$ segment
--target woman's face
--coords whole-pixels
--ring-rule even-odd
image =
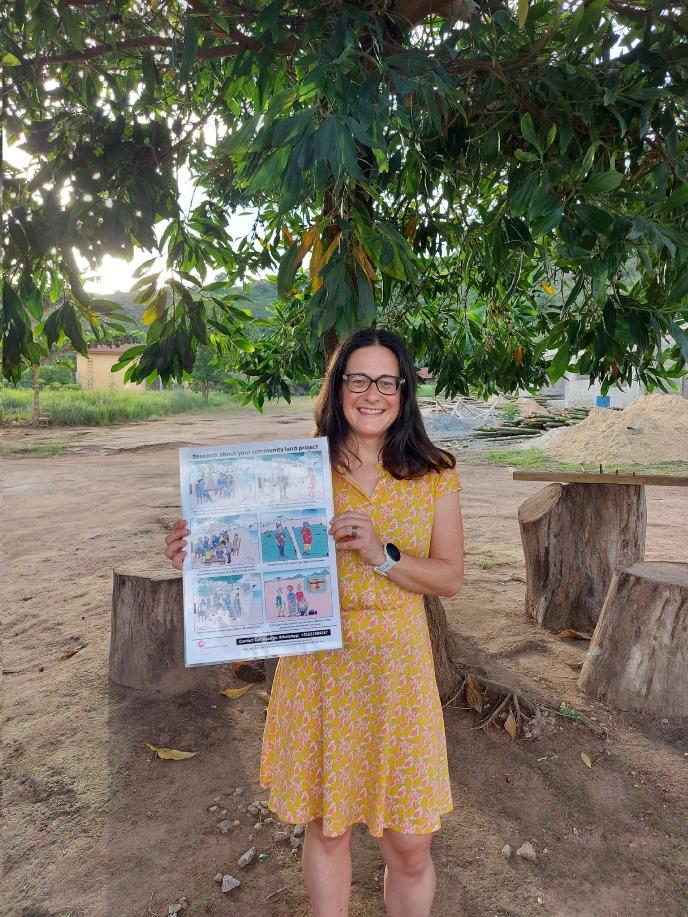
[[[340,379],[340,389],[342,409],[349,426],[357,441],[375,441],[377,445],[382,446],[387,431],[399,415],[401,402],[401,392],[391,395],[382,395],[373,382],[365,393],[356,393],[349,391],[344,381]],[[398,360],[392,351],[385,347],[375,345],[360,348],[352,353],[348,359],[345,368],[345,375],[363,373],[374,380],[384,375],[400,377],[400,369]]]

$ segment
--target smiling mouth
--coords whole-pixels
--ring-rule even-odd
[[[384,409],[374,409],[358,408],[358,411],[361,413],[372,416],[377,416],[384,413]]]

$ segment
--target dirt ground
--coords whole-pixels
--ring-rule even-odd
[[[273,406],[263,417],[247,409],[220,415],[127,425],[103,430],[8,430],[4,444],[67,443],[68,451],[52,458],[4,458],[4,659],[3,664],[4,886],[1,911],[10,917],[161,917],[184,895],[189,917],[305,917],[308,913],[298,852],[273,840],[273,828],[253,831],[255,819],[237,808],[267,797],[256,781],[266,696],[260,684],[235,701],[220,696],[217,689],[240,684],[226,667],[213,669],[209,687],[172,697],[115,688],[107,680],[112,568],[161,552],[165,522],[179,514],[177,447],[306,435],[312,426],[308,411]],[[577,674],[565,662],[582,658],[586,643],[558,640],[526,620],[517,506],[542,485],[512,481],[510,470],[465,459],[461,455],[467,550],[466,586],[457,598],[446,603],[450,627],[467,649],[480,653],[490,673],[591,715],[609,730],[605,736],[560,719],[537,739],[510,739],[503,729],[480,730],[471,712],[451,706],[445,713],[455,807],[433,842],[438,879],[434,917],[686,917],[688,913],[688,723],[623,715],[590,703],[577,689]],[[688,561],[688,489],[648,488],[648,557]],[[352,917],[382,917],[382,858],[364,828],[355,830]],[[199,752],[193,759],[175,763],[154,758],[145,743]],[[501,855],[505,843],[517,847],[529,840],[538,854],[536,863]],[[237,874],[242,886],[225,896],[213,880],[217,872]],[[269,857],[240,870],[236,859],[253,844]],[[216,826],[222,817],[241,821],[224,836]]]

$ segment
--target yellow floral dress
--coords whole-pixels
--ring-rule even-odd
[[[270,808],[284,821],[301,824],[322,816],[326,836],[339,836],[354,823],[364,822],[373,836],[380,837],[386,827],[408,834],[428,834],[440,828],[440,816],[452,809],[442,711],[434,675],[433,661],[422,596],[404,590],[362,562],[356,551],[338,553],[338,570],[344,649],[284,657],[279,662],[270,701],[263,743],[261,784],[271,789]],[[380,467],[380,478],[370,498],[348,476],[333,474],[335,512],[351,510],[370,514],[380,537],[397,545],[405,553],[426,558],[429,552],[436,499],[461,488],[456,470],[430,474],[414,481],[397,480]]]

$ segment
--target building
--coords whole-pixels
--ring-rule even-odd
[[[124,370],[112,374],[112,368],[122,354],[133,345],[129,344],[119,345],[95,344],[89,346],[87,358],[77,353],[76,364],[76,380],[82,390],[93,391],[142,391],[146,389],[146,383],[124,382]]]

